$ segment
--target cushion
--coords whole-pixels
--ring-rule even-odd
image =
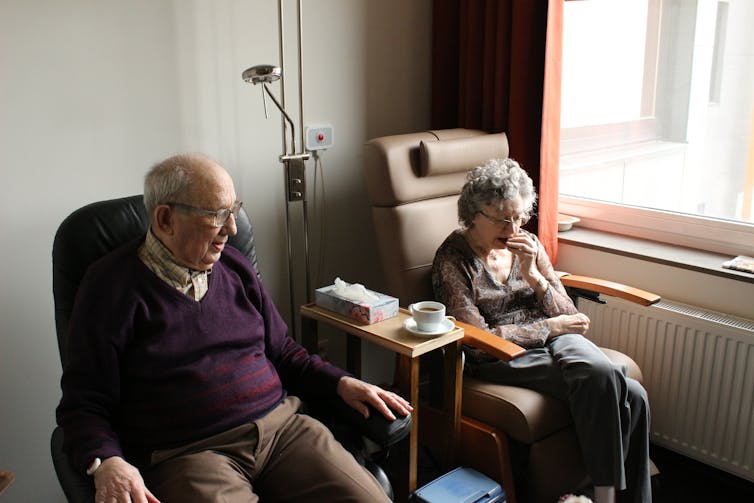
[[[572,421],[569,410],[564,402],[532,390],[488,382],[464,375],[463,386],[463,414],[500,429],[515,439],[526,444],[535,443],[570,425]],[[620,352],[606,348],[600,348],[612,362],[626,370],[626,375],[641,382],[642,376],[638,365],[628,356]]]
[[[507,137],[505,133],[498,133],[465,138],[453,139],[438,141],[422,140],[420,144],[420,176],[431,176],[442,175],[460,172],[466,172],[492,158],[506,158],[509,154]]]
[[[462,409],[463,415],[477,420],[499,429],[515,439],[525,444],[532,444],[570,425],[572,421],[569,410],[564,402],[529,389],[492,383],[464,375]]]

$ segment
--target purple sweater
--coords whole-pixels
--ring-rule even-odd
[[[262,416],[285,398],[286,391],[309,398],[334,397],[338,379],[347,373],[309,353],[288,336],[286,326],[247,259],[238,251],[228,246],[209,277],[209,291],[199,303],[171,287],[151,272],[135,255],[141,239],[112,252],[89,268],[79,289],[69,327],[68,346],[69,361],[61,381],[63,396],[57,410],[57,420],[64,430],[65,446],[75,466],[83,470],[95,457],[124,456],[137,466],[146,461],[152,450],[171,448],[225,431]]]

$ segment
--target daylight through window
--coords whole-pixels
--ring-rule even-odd
[[[599,212],[611,212],[611,206],[621,205],[749,225],[754,218],[754,0],[585,0],[565,2],[564,23],[560,192],[563,199],[576,198],[604,203]]]

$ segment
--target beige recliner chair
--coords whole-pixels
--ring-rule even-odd
[[[382,137],[371,140],[365,146],[365,174],[378,246],[386,280],[386,293],[399,297],[401,305],[432,298],[430,271],[435,251],[450,232],[458,226],[457,199],[467,171],[490,158],[509,156],[506,135],[466,129],[451,129]],[[559,496],[588,482],[568,410],[563,402],[528,389],[499,385],[464,377],[462,396],[462,420],[458,464],[472,467],[499,481],[507,491],[509,502],[556,502]],[[658,296],[622,285],[583,277],[564,276],[563,285],[617,296],[647,305],[659,301]],[[457,323],[465,328],[464,342],[507,360],[523,353],[522,348],[469,325]],[[423,441],[433,444],[444,432],[432,432],[432,426],[443,423],[432,419],[437,409],[422,406],[418,414]],[[642,381],[640,368],[628,356],[613,350],[603,349],[610,359],[627,367],[629,376]]]

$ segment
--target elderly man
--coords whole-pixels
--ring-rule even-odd
[[[201,155],[182,155],[169,158],[153,167],[145,179],[145,205],[152,221],[148,235],[113,252],[90,267],[80,287],[70,325],[70,361],[62,376],[63,396],[56,414],[65,434],[66,448],[76,466],[94,477],[96,502],[215,501],[383,501],[387,499],[375,479],[352,458],[321,423],[297,412],[299,401],[293,394],[316,400],[338,396],[367,417],[369,404],[389,419],[410,413],[412,407],[400,396],[356,379],[305,350],[287,335],[287,328],[246,257],[226,243],[236,233],[235,216],[240,208],[231,177],[220,165]]]

